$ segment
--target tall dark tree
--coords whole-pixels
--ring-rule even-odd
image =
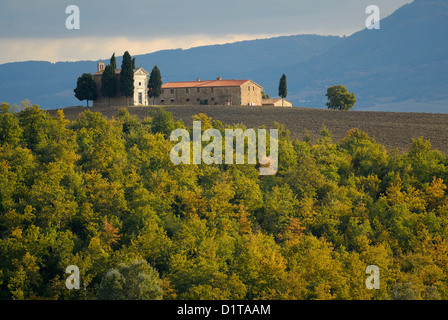
[[[132,69],[136,69],[135,64],[136,66],[135,61],[135,56],[132,60]]]
[[[282,108],[284,105],[284,98],[288,97],[287,96],[287,79],[285,74],[283,74],[279,82],[278,94],[282,99]]]
[[[122,95],[126,97],[127,105],[129,105],[129,100],[128,102],[129,97],[133,96],[134,92],[134,74],[132,66],[132,60],[131,56],[127,50],[123,56],[120,75],[119,91]]]
[[[87,102],[87,107],[89,107],[89,100],[93,101],[94,100],[96,99],[96,86],[91,73],[85,73],[80,77],[78,77],[77,81],[77,85],[75,89],[74,88],[75,97],[81,101],[86,100]]]
[[[112,66],[115,71],[116,68],[116,61],[115,52],[110,59],[110,65]]]
[[[153,69],[150,75],[150,77],[148,83],[148,96],[153,99],[153,104],[155,104],[155,98],[160,96],[162,92],[162,79],[160,71],[156,65]]]
[[[329,110],[330,109],[345,110],[349,110],[354,107],[356,102],[356,98],[354,93],[349,93],[345,86],[341,85],[335,85],[327,89],[326,97],[328,98],[328,102],[326,104]]]
[[[111,64],[107,65],[103,73],[101,81],[101,92],[104,97],[108,97],[109,99],[108,104],[110,108],[110,98],[115,96],[117,93],[117,83],[116,79],[115,70]]]

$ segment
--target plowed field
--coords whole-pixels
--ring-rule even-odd
[[[350,111],[341,111],[321,109],[299,108],[215,106],[172,106],[163,108],[172,113],[175,120],[182,119],[187,127],[192,126],[192,115],[203,113],[215,120],[219,120],[225,124],[233,125],[241,122],[248,128],[255,128],[264,124],[268,128],[272,127],[275,121],[285,125],[290,130],[291,138],[302,140],[307,132],[314,141],[319,137],[319,133],[323,125],[329,129],[335,143],[343,138],[349,129],[358,128],[366,132],[370,136],[390,150],[395,149],[402,151],[407,151],[411,143],[411,139],[421,137],[430,141],[433,149],[437,149],[446,154],[448,150],[448,114],[414,113],[380,112]],[[88,108],[93,112],[101,112],[107,119],[116,116],[119,107]],[[88,109],[84,107],[71,107],[63,109],[65,116],[71,120],[75,120],[79,113]],[[129,107],[130,113],[136,115],[141,119],[149,115],[149,111],[155,107]],[[55,115],[57,110],[49,110],[50,114]]]

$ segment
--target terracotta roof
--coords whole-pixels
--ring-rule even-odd
[[[213,87],[238,87],[242,85],[251,80],[237,80],[234,79],[230,80],[214,80],[196,81],[174,82],[169,82],[162,85],[162,89],[179,88],[190,88]],[[253,82],[258,86],[260,85]]]

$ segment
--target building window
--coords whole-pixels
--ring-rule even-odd
[[[197,93],[200,93],[200,88],[197,88]]]
[[[189,91],[189,88],[186,88],[186,92],[188,95]]]
[[[174,94],[174,89],[172,89],[170,90],[171,94]]]
[[[197,102],[200,102],[200,98],[197,98]]]
[[[214,101],[216,99],[213,97],[212,96],[211,101]]]
[[[210,89],[212,93],[214,92],[214,88],[213,87],[211,88]]]
[[[141,82],[139,82],[139,86],[141,86]]]
[[[171,103],[174,103],[174,98],[171,98]]]
[[[162,98],[160,101],[161,104],[164,104],[165,100]]]
[[[143,103],[143,96],[141,92],[139,92],[138,95],[139,104],[142,105]]]
[[[248,91],[250,91],[250,87],[248,85]]]
[[[189,102],[191,100],[188,98],[187,97],[186,102]]]

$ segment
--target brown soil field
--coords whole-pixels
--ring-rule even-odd
[[[321,130],[324,124],[332,135],[334,143],[346,136],[347,131],[353,128],[358,128],[366,133],[389,150],[397,149],[401,152],[408,152],[412,139],[422,137],[430,142],[433,149],[437,149],[446,155],[448,151],[448,114],[385,112],[359,111],[346,111],[306,108],[253,107],[241,106],[164,106],[164,109],[172,113],[174,120],[182,120],[188,128],[192,126],[192,116],[202,112],[213,119],[229,125],[243,124],[248,128],[256,128],[263,125],[267,128],[272,128],[275,122],[282,124],[289,130],[291,138],[302,140],[308,132],[313,142],[319,138]],[[88,110],[101,113],[104,117],[109,119],[117,116],[117,112],[122,107],[110,107],[94,108],[90,107]],[[149,116],[150,111],[156,107],[128,107],[129,113],[137,115],[139,119]],[[76,119],[80,112],[86,111],[87,107],[68,107],[63,110],[67,119],[72,120]],[[47,110],[52,116],[56,115],[56,110]]]

